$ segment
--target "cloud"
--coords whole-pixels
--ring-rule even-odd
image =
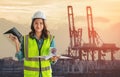
[[[111,36],[111,40],[114,40],[117,44],[117,46],[118,44],[120,48],[120,22],[115,22],[117,23],[112,24],[110,28],[109,27],[109,32]]]
[[[59,3],[65,0],[58,1],[56,0],[1,0],[0,3],[0,4],[4,6],[8,5],[13,6],[25,6],[38,5],[40,6],[50,4],[57,3]]]
[[[30,13],[31,9],[27,7],[17,6],[0,6],[0,10],[1,8],[0,12],[7,13],[9,12],[9,13],[13,12],[16,13],[20,12],[18,13]],[[1,13],[1,14],[2,14],[3,13]]]
[[[19,0],[1,0],[0,5],[5,6],[10,5],[8,6],[13,6],[26,5],[31,5],[33,3],[29,1],[27,1],[23,0],[25,1]]]
[[[98,16],[99,17],[95,17],[93,18],[94,22],[107,23],[111,21],[107,18]]]
[[[86,20],[86,16],[75,16],[74,18],[76,22],[86,21],[84,20]]]
[[[36,9],[48,8],[49,7],[53,4],[57,2],[55,1],[56,2],[52,2],[55,0],[50,1],[36,0],[1,0],[0,4],[0,8],[1,10],[0,11],[3,12],[28,12],[26,13],[34,11]]]
[[[105,42],[109,42],[107,43],[111,42],[109,43],[114,43],[118,46],[120,47],[120,22],[116,22],[118,23],[111,24],[110,27],[106,28],[105,30],[101,30],[102,37],[104,41]]]
[[[119,22],[112,24],[110,28],[109,29],[113,35],[115,35],[120,38],[120,22]]]

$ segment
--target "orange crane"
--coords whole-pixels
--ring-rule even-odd
[[[89,41],[88,46],[91,47],[98,47],[99,42],[100,43],[99,39],[100,39],[99,35],[98,35],[93,26],[93,22],[92,9],[90,6],[87,6],[86,9],[87,17],[88,31],[88,37]],[[92,60],[94,60],[95,56],[94,57],[95,51],[93,50],[92,49],[89,53],[91,52]],[[87,51],[87,53],[88,53],[88,52]]]
[[[80,27],[77,31],[74,24],[74,17],[73,10],[72,6],[68,6],[67,9],[68,7],[68,22],[69,24],[68,23],[69,27],[70,43],[70,46],[68,48],[68,55],[71,56],[80,56],[76,54],[78,54],[79,53],[80,55],[79,51],[80,50],[75,49],[81,46],[82,34],[82,30]]]
[[[88,31],[88,35],[89,39],[88,37],[89,41],[89,44],[92,46],[97,46],[101,43],[102,45],[103,42],[98,34],[95,30],[93,25],[93,21],[92,8],[89,6],[87,6],[86,9],[87,17]]]
[[[82,33],[82,29],[80,27],[77,31],[75,28],[74,21],[73,9],[72,6],[68,6],[68,16],[69,28],[70,42],[70,46],[72,47],[76,46],[80,46],[81,42]]]
[[[68,52],[67,55],[75,59],[78,58],[76,59],[85,60],[92,60],[92,61],[96,60],[100,60],[105,59],[106,53],[109,52],[111,53],[111,60],[114,60],[114,51],[116,51],[120,49],[120,48],[116,47],[116,45],[114,44],[107,43],[103,43],[103,42],[98,34],[95,30],[93,26],[93,19],[92,12],[92,8],[89,6],[86,7],[87,18],[88,30],[88,37],[89,41],[90,42],[81,44],[82,42],[82,30],[81,28],[77,29],[75,28],[74,19],[74,15],[72,6],[68,6],[67,8],[68,14],[68,20],[69,30],[70,40],[70,44],[68,48]]]

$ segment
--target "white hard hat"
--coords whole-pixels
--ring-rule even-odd
[[[32,18],[33,19],[37,18],[46,19],[46,15],[42,12],[40,11],[36,11],[38,12],[35,12]]]

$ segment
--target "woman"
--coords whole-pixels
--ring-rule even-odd
[[[19,59],[17,60],[22,60],[24,57],[24,77],[52,77],[51,63],[56,61],[58,59],[57,57],[53,57],[50,59],[46,60],[43,58],[38,58],[38,56],[46,56],[50,54],[50,53],[54,53],[54,55],[56,51],[54,41],[54,37],[51,35],[50,34],[46,27],[45,20],[46,20],[46,16],[41,11],[37,11],[33,16],[32,18],[31,29],[31,33],[30,31],[29,35],[24,36],[23,40],[20,47],[20,44],[16,36],[12,35],[9,36],[9,38],[10,38],[15,42],[16,48],[16,52],[17,50],[16,57]],[[49,49],[52,48],[51,50]]]

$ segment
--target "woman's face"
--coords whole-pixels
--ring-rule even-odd
[[[33,23],[33,24],[35,31],[36,32],[40,32],[38,33],[42,32],[44,26],[43,19],[35,19]]]

